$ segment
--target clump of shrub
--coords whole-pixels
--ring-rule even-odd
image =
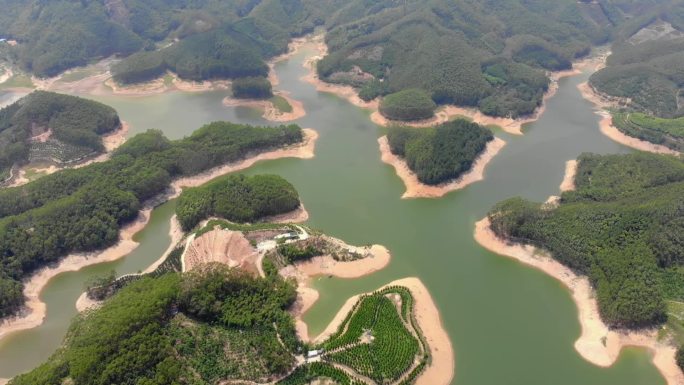
[[[388,139],[391,153],[404,158],[408,166],[417,176],[420,182],[431,185],[435,185],[455,179],[471,169],[475,160],[485,149],[488,142],[494,139],[493,135],[490,130],[477,124],[461,119],[434,127],[417,129],[409,127],[398,126],[389,128]]]
[[[232,89],[233,95],[235,98],[248,99],[267,99],[273,97],[272,86],[268,79],[264,77],[247,77],[233,80]]]
[[[380,113],[385,117],[393,120],[412,121],[432,118],[437,105],[425,91],[418,89],[408,89],[391,94],[383,98],[379,108]]]
[[[179,198],[176,210],[179,222],[184,230],[190,230],[201,221],[212,216],[217,216],[235,222],[243,223],[256,221],[265,217],[293,211],[300,206],[299,196],[295,188],[286,180],[276,175],[258,175],[254,176],[236,175],[230,175],[218,178],[202,186],[185,189]]]

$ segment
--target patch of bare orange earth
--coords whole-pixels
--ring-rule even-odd
[[[116,245],[101,251],[89,253],[78,253],[69,255],[53,268],[46,268],[38,272],[25,282],[24,294],[27,299],[25,308],[19,316],[8,319],[0,323],[0,340],[12,332],[34,328],[42,324],[45,317],[46,305],[39,298],[40,293],[50,279],[59,274],[70,271],[77,271],[87,266],[116,260],[132,252],[139,244],[133,240],[133,235],[144,228],[148,222],[152,208],[148,207],[141,211],[137,220],[122,228],[120,234],[120,240]],[[215,168],[198,176],[178,179],[172,183],[172,191],[161,198],[163,202],[178,196],[184,187],[199,186],[219,176],[244,169],[261,160],[269,160],[289,157],[302,158],[312,158],[314,154],[315,143],[318,136],[315,130],[304,129],[305,140],[301,143],[284,149],[276,150],[260,154],[239,162]]]
[[[580,355],[589,362],[602,367],[613,366],[623,348],[632,346],[646,348],[651,352],[654,364],[665,378],[669,385],[684,385],[684,375],[677,365],[675,360],[676,348],[669,343],[658,341],[658,329],[637,331],[609,329],[600,317],[598,306],[594,291],[587,277],[577,275],[570,269],[553,259],[549,253],[531,246],[513,242],[500,238],[491,230],[489,218],[484,218],[476,224],[474,237],[481,246],[495,253],[512,258],[542,271],[559,281],[568,288],[578,309],[578,317],[582,331],[574,346]],[[569,175],[576,172],[577,163],[571,161],[566,164],[566,176],[562,185],[562,191],[568,191],[575,188],[574,183],[569,183]]]
[[[216,228],[191,241],[183,255],[184,271],[190,271],[201,265],[214,262],[222,263],[233,268],[238,268],[258,276],[258,270],[256,266],[258,254],[247,238],[240,232],[227,230]]]
[[[488,143],[485,149],[477,158],[469,171],[458,178],[452,181],[436,185],[428,185],[420,182],[417,176],[408,166],[405,160],[391,152],[387,137],[386,135],[378,139],[381,155],[381,161],[394,167],[397,174],[404,183],[406,187],[406,191],[402,196],[403,199],[412,198],[436,198],[441,197],[451,192],[464,188],[469,185],[484,179],[484,175],[486,167],[506,144],[504,140],[496,137]]]

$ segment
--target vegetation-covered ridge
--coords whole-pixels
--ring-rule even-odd
[[[280,384],[305,384],[316,379],[329,379],[345,384],[412,384],[431,362],[430,351],[415,318],[413,296],[405,286],[392,286],[361,297],[334,335],[318,346],[309,346],[297,340],[293,319],[287,311],[297,297],[294,282],[282,279],[274,270],[266,269],[265,279],[218,263],[204,265],[187,273],[172,273],[145,276],[123,287],[99,308],[86,311],[74,320],[61,347],[41,366],[10,381],[12,385],[44,385],[68,382],[76,385],[133,383],[149,385],[186,384],[220,384],[226,381],[273,382]]]
[[[47,362],[30,372],[12,379],[11,384],[47,385],[67,381],[74,384],[119,384],[130,383],[151,385],[186,384],[215,384],[227,380],[238,380],[268,382],[286,375],[295,367],[294,354],[302,352],[302,345],[297,341],[292,318],[286,310],[295,300],[295,286],[275,275],[263,279],[220,264],[211,264],[182,275],[171,273],[156,278],[146,277],[123,288],[100,308],[80,315],[71,326],[63,345]]]
[[[684,89],[684,79],[681,74],[684,69],[684,24],[681,20],[684,13],[684,5],[680,2],[665,2],[664,4],[640,15],[625,26],[611,48],[612,54],[607,58],[606,67],[591,75],[590,84],[598,92],[614,101],[613,121],[616,128],[627,135],[653,143],[666,146],[676,151],[681,151],[684,146],[684,136],[681,131],[683,126],[680,119],[684,114],[681,102],[681,94]]]
[[[629,109],[646,113],[663,118],[674,118],[682,115],[683,111],[678,100],[680,91],[684,85],[684,81],[680,74],[683,67],[682,60],[684,48],[684,34],[680,30],[684,25],[666,23],[657,16],[652,15],[640,22],[644,23],[630,35],[626,35],[621,39],[615,41],[611,48],[612,52],[606,62],[606,67],[596,72],[590,79],[590,84],[598,91],[611,97],[618,98],[624,102]],[[684,12],[684,5],[678,4],[667,10],[673,14]],[[658,29],[666,29],[671,29],[669,34],[659,34]]]
[[[348,84],[358,88],[360,97],[366,100],[408,89],[418,88],[428,92],[436,104],[453,104],[478,107],[484,114],[514,118],[531,114],[542,102],[543,95],[550,83],[544,72],[570,69],[573,60],[588,54],[591,46],[608,41],[617,28],[627,22],[633,13],[642,11],[631,2],[602,0],[597,2],[562,0],[529,2],[520,0],[504,1],[493,0],[481,2],[442,0],[396,2],[389,0],[374,2],[371,7],[366,1],[349,1],[326,20],[328,54],[317,66],[319,77],[328,82]],[[653,3],[642,8],[654,8]]]
[[[71,162],[105,151],[101,136],[119,128],[121,123],[117,113],[113,108],[97,102],[77,97],[42,91],[36,91],[0,110],[0,181],[9,178],[11,167],[25,164],[31,161],[53,161],[61,163]]]
[[[286,180],[276,175],[258,175],[254,176],[234,175],[228,175],[216,179],[202,186],[198,187],[185,189],[179,197],[176,209],[177,217],[183,229],[187,231],[193,228],[203,220],[214,216],[226,219],[233,222],[254,222],[266,217],[289,212],[301,207],[298,194],[294,187]]]
[[[403,158],[409,167],[417,176],[420,182],[430,185],[436,185],[456,179],[471,169],[474,162],[494,137],[489,129],[463,119],[458,119],[435,127],[418,129],[400,126],[390,127],[387,134],[390,150],[393,154]]]
[[[272,86],[269,80],[263,77],[245,77],[247,78],[236,79],[232,84],[232,93],[235,98],[246,99],[267,99],[273,97]]]
[[[433,117],[435,110],[437,106],[427,93],[418,89],[407,89],[385,96],[382,100],[379,106],[379,112],[385,117],[389,119],[401,121],[412,121],[428,119]]]
[[[500,203],[488,214],[492,229],[498,236],[543,248],[549,251],[555,259],[580,274],[588,276],[595,289],[601,317],[609,326],[633,328],[647,327],[662,323],[667,319],[666,300],[682,300],[684,283],[681,271],[684,263],[684,220],[684,160],[677,157],[644,153],[599,156],[586,153],[580,157],[575,183],[576,190],[563,193],[558,208],[514,198]]]
[[[61,171],[20,187],[0,190],[0,318],[16,313],[24,302],[21,281],[37,270],[72,253],[99,250],[118,242],[120,227],[136,218],[142,203],[165,192],[174,178],[193,175],[217,166],[241,160],[249,156],[303,141],[303,132],[299,126],[259,127],[221,122],[215,122],[202,127],[186,138],[171,142],[158,131],[149,131],[131,138],[114,152],[110,160],[81,168]]]
[[[430,362],[430,351],[420,329],[416,323],[414,311],[414,299],[409,289],[402,286],[391,286],[375,292],[361,296],[334,334],[324,342],[315,347],[322,361],[300,367],[287,378],[278,384],[296,385],[309,383],[311,375],[331,378],[339,383],[351,384],[360,379],[364,379],[361,383],[392,384],[412,384]]]
[[[657,117],[639,112],[614,112],[612,118],[612,123],[618,130],[629,136],[667,147],[678,152],[684,152],[684,117],[674,118],[670,119]]]
[[[72,67],[84,65],[93,60],[113,55],[128,56],[135,53],[135,57],[119,69],[121,81],[137,81],[151,76],[162,67],[169,67],[185,78],[208,78],[234,71],[231,76],[236,76],[240,70],[264,70],[263,59],[284,52],[291,37],[305,34],[324,21],[324,17],[335,5],[333,0],[258,0],[254,1],[184,0],[165,1],[161,0],[84,1],[78,2],[64,0],[48,1],[33,0],[22,2],[2,0],[0,6],[3,11],[0,17],[0,27],[5,37],[16,39],[19,43],[12,51],[13,58],[22,68],[41,77],[54,76]],[[160,51],[161,55],[152,52],[173,43],[177,38],[180,42]]]

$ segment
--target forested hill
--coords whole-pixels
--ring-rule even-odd
[[[555,208],[517,198],[501,202],[489,214],[494,232],[503,237],[538,246],[551,252],[553,258],[579,273],[589,277],[596,290],[601,317],[610,326],[637,328],[660,324],[666,320],[666,300],[683,301],[684,294],[684,159],[645,153],[626,155],[582,155],[579,160],[575,191],[563,193],[559,207]]]
[[[210,0],[53,0],[49,1],[35,0],[20,1],[12,0],[0,0],[0,37],[16,39],[19,43],[15,51],[17,62],[26,70],[39,76],[53,76],[73,67],[86,64],[92,60],[113,55],[127,56],[141,50],[150,51],[173,41],[195,35],[201,35],[215,29],[230,29],[229,42],[222,44],[236,45],[257,55],[267,57],[284,51],[291,36],[311,32],[316,24],[321,24],[327,12],[323,9],[331,9],[336,0],[240,0],[232,1]],[[189,55],[179,66],[186,68],[196,64]],[[232,57],[222,57],[229,61]]]
[[[9,383],[15,385],[47,385],[64,384],[87,385],[134,384],[143,385],[215,385],[231,380],[240,383],[268,383],[287,374],[295,365],[295,354],[301,353],[302,343],[297,339],[292,316],[286,311],[296,299],[295,285],[275,274],[265,278],[257,278],[247,272],[214,263],[184,274],[169,273],[158,278],[147,278],[134,282],[106,301],[102,308],[79,315],[72,324],[62,347],[45,363],[28,373],[17,376]]]
[[[491,115],[523,115],[535,110],[548,83],[543,71],[568,68],[572,59],[587,53],[590,45],[609,41],[615,29],[635,14],[655,8],[659,1],[635,3],[627,0],[576,1],[572,0],[427,0],[381,0],[369,2],[365,0],[148,0],[18,1],[0,0],[0,32],[20,43],[14,50],[18,63],[26,70],[40,76],[53,76],[69,68],[111,55],[134,56],[115,69],[117,80],[125,83],[144,81],[169,69],[190,80],[264,75],[264,60],[286,50],[289,38],[311,32],[318,25],[328,30],[327,42],[332,53],[318,67],[322,77],[329,81],[350,83],[362,87],[362,96],[368,98],[409,88],[420,88],[431,93],[436,102],[474,105]]]
[[[599,91],[608,95],[624,99],[631,108],[665,118],[671,118],[684,115],[684,109],[679,105],[678,96],[680,91],[684,86],[684,79],[681,74],[684,67],[684,1],[664,1],[660,6],[649,8],[622,26],[616,35],[611,47],[612,53],[607,60],[607,66],[593,75],[589,81]]]
[[[224,122],[216,122],[203,127],[184,139],[170,141],[158,131],[149,131],[131,138],[114,152],[110,160],[77,169],[64,170],[19,187],[0,190],[0,319],[17,312],[24,302],[22,281],[38,269],[58,261],[69,253],[95,251],[112,245],[119,240],[119,229],[136,217],[143,202],[164,192],[174,178],[192,175],[216,166],[244,159],[249,154],[259,153],[283,146],[302,142],[303,136],[301,128],[295,125],[272,127],[255,127]]]
[[[25,164],[30,160],[47,160],[61,162],[70,162],[105,150],[100,136],[119,128],[121,123],[117,113],[113,108],[97,102],[72,96],[42,91],[37,91],[0,110],[0,180],[4,180],[9,176],[12,166]]]
[[[318,66],[319,75],[327,81],[347,83],[360,87],[360,97],[368,99],[410,88],[417,88],[429,91],[435,102],[477,106],[486,114],[515,117],[532,113],[540,103],[549,83],[544,71],[570,68],[572,60],[588,53],[591,46],[608,41],[615,26],[621,23],[630,7],[618,8],[611,1],[581,2],[574,0],[545,0],[541,1],[501,0],[470,1],[466,0],[393,1],[381,0],[369,7],[365,1],[351,1],[326,21],[329,31],[326,38],[330,53]]]
[[[679,151],[684,151],[684,126],[680,118],[684,117],[684,107],[681,100],[681,95],[684,90],[684,16],[684,3],[677,4],[647,12],[624,26],[612,46],[612,53],[607,60],[607,66],[590,77],[590,84],[597,91],[614,99],[616,105],[613,117],[613,124],[625,134]]]
[[[398,126],[390,127],[387,134],[390,150],[394,154],[404,159],[409,169],[415,173],[420,182],[430,185],[436,185],[455,180],[470,170],[474,162],[485,150],[488,143],[494,139],[492,132],[483,126],[461,119],[432,127],[418,130],[414,128]]]

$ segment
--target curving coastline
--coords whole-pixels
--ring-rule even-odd
[[[309,218],[309,214],[305,207],[303,203],[300,203],[300,206],[296,209],[288,213],[281,214],[268,217],[261,220],[261,222],[268,223],[301,223],[306,222]]]
[[[169,253],[173,251],[176,246],[182,241],[185,235],[175,213],[170,220],[170,226],[169,235],[171,239],[169,247],[162,253],[161,257],[145,269],[141,274],[146,274],[153,271],[166,260]],[[284,223],[294,223],[303,222],[307,220],[309,216],[304,206],[302,204],[299,208],[291,212],[268,218],[265,222]],[[75,306],[78,312],[82,312],[92,308],[100,307],[103,302],[89,299],[84,291],[76,301]],[[195,235],[191,235],[188,239],[186,247],[192,244]]]
[[[292,308],[292,313],[295,319],[297,334],[302,341],[311,341],[308,331],[308,327],[301,317],[311,308],[319,298],[319,293],[309,285],[314,277],[325,275],[348,279],[357,278],[371,274],[384,268],[388,265],[391,259],[391,253],[382,245],[373,245],[368,247],[358,248],[368,253],[368,256],[359,260],[345,262],[335,261],[330,255],[316,257],[304,262],[299,262],[281,269],[279,273],[285,278],[293,278],[298,282],[297,293],[297,299]],[[343,241],[329,238],[333,241],[349,247]],[[315,339],[320,340],[324,332]],[[330,333],[335,332],[335,328]]]
[[[445,329],[439,312],[428,290],[419,278],[411,277],[393,281],[377,290],[392,286],[402,286],[408,288],[414,298],[414,312],[416,320],[426,340],[432,356],[432,363],[416,378],[416,385],[447,385],[451,383],[455,372],[455,358],[451,341]],[[313,339],[305,339],[304,341],[321,342],[335,332],[361,296],[357,295],[348,299],[322,333]]]
[[[210,80],[195,82],[180,79],[176,74],[169,72],[156,79],[131,85],[119,85],[113,80],[110,68],[115,59],[107,58],[93,65],[71,69],[55,77],[42,79],[34,76],[31,79],[37,89],[79,94],[102,95],[113,94],[134,97],[141,97],[161,94],[175,91],[186,92],[204,92],[216,90],[230,90],[231,80]],[[288,44],[288,52],[273,58],[266,63],[271,68],[268,77],[274,86],[280,83],[273,69],[276,63],[286,59],[297,53],[306,40],[305,38],[295,38]],[[72,82],[62,82],[63,76],[88,67],[94,67],[98,73]]]
[[[304,141],[300,144],[255,155],[244,160],[216,167],[197,175],[177,179],[171,183],[171,187],[173,191],[170,195],[168,199],[172,199],[179,196],[183,188],[190,187],[196,187],[222,175],[239,171],[247,168],[260,161],[287,158],[291,158],[310,159],[314,157],[315,143],[319,136],[315,130],[311,129],[303,129]]]
[[[304,108],[303,103],[290,97],[288,92],[282,91],[276,91],[274,95],[281,97],[287,101],[292,108],[292,111],[288,112],[283,112],[278,109],[270,99],[238,99],[231,97],[225,97],[222,102],[225,107],[245,107],[254,108],[263,111],[262,116],[263,118],[272,122],[287,122],[299,119],[307,115]]]
[[[308,40],[316,53],[304,61],[304,66],[309,72],[300,79],[315,86],[317,91],[335,94],[358,107],[371,110],[370,120],[375,124],[386,127],[395,124],[400,124],[415,127],[427,127],[447,122],[458,117],[464,117],[483,126],[496,125],[509,134],[523,135],[522,129],[524,125],[538,120],[545,110],[547,101],[558,91],[558,81],[562,78],[581,74],[583,69],[594,62],[596,58],[589,58],[573,63],[573,68],[569,70],[550,72],[548,76],[551,82],[543,97],[541,105],[531,115],[518,118],[493,117],[484,114],[475,108],[452,105],[443,106],[436,111],[435,116],[430,119],[412,122],[394,121],[386,118],[379,113],[379,100],[377,99],[367,102],[359,98],[357,90],[351,86],[329,83],[320,79],[316,72],[316,62],[326,56],[328,52],[328,48],[323,39],[323,35],[317,35]]]
[[[25,283],[24,294],[27,298],[25,309],[19,316],[7,319],[0,323],[0,340],[13,332],[34,328],[42,324],[46,314],[46,305],[39,297],[42,290],[52,278],[64,272],[76,271],[91,265],[117,260],[132,252],[139,244],[133,240],[133,236],[147,225],[154,204],[150,204],[139,213],[137,220],[120,229],[120,240],[116,245],[96,252],[71,254],[60,261],[56,267],[45,268],[32,275]],[[178,179],[172,183],[171,192],[161,197],[163,202],[177,197],[184,187],[191,187],[200,185],[218,176],[247,168],[261,160],[270,160],[290,157],[307,158],[312,158],[314,154],[315,142],[318,136],[315,130],[305,129],[305,139],[302,144],[284,149],[275,150],[257,155],[239,162],[217,167],[197,176]]]
[[[587,81],[577,86],[581,93],[583,98],[594,104],[596,114],[601,117],[599,124],[600,130],[604,135],[616,142],[625,146],[633,148],[642,151],[664,154],[679,155],[680,153],[665,146],[653,143],[627,135],[620,131],[613,123],[613,119],[611,113],[606,109],[616,107],[616,102],[611,101],[610,99],[598,93]]]
[[[0,324],[0,340],[13,332],[34,328],[41,325],[46,315],[46,305],[39,297],[42,290],[53,277],[65,272],[77,271],[85,267],[96,264],[113,261],[123,257],[133,251],[139,244],[132,239],[134,235],[145,227],[149,221],[152,208],[148,207],[139,213],[138,218],[121,229],[119,242],[113,246],[100,251],[87,253],[78,253],[72,254],[61,260],[57,266],[44,268],[31,276],[25,283],[24,294],[27,299],[24,310],[21,315],[6,320]]]
[[[120,127],[116,130],[105,135],[101,136],[103,145],[104,145],[106,151],[94,157],[72,165],[64,165],[52,164],[46,167],[36,168],[35,171],[44,173],[48,175],[64,169],[73,168],[79,168],[84,167],[93,163],[102,162],[108,160],[112,152],[126,141],[130,125],[126,122],[122,120]],[[14,178],[6,187],[17,187],[29,183],[30,181],[26,176],[26,169],[31,168],[30,164],[19,169],[16,176]]]
[[[570,269],[553,259],[547,252],[528,245],[510,242],[497,236],[491,229],[489,219],[486,217],[475,224],[474,238],[483,247],[494,253],[511,258],[542,271],[559,281],[568,288],[578,310],[578,317],[581,327],[581,334],[575,342],[574,346],[577,352],[586,360],[597,366],[606,367],[612,366],[618,358],[622,348],[634,346],[648,349],[653,356],[653,363],[667,381],[668,385],[684,385],[684,375],[675,362],[676,348],[657,339],[657,329],[638,331],[610,329],[601,319],[593,288],[587,277],[578,275]],[[569,183],[570,176],[576,172],[577,163],[566,162],[566,173],[561,189],[567,191],[574,189],[574,183]]]
[[[406,190],[401,199],[416,198],[437,198],[446,195],[447,193],[461,189],[473,183],[483,180],[486,167],[506,144],[505,141],[497,137],[488,143],[485,149],[474,162],[470,170],[455,180],[437,185],[428,185],[419,181],[417,176],[407,165],[405,160],[393,154],[390,149],[387,136],[384,136],[378,139],[381,155],[381,161],[394,167],[397,175],[404,183]]]
[[[568,191],[572,191],[576,189],[576,185],[575,182],[577,171],[579,164],[577,160],[570,160],[566,162],[565,169],[564,177],[560,185],[560,191],[563,192]]]

